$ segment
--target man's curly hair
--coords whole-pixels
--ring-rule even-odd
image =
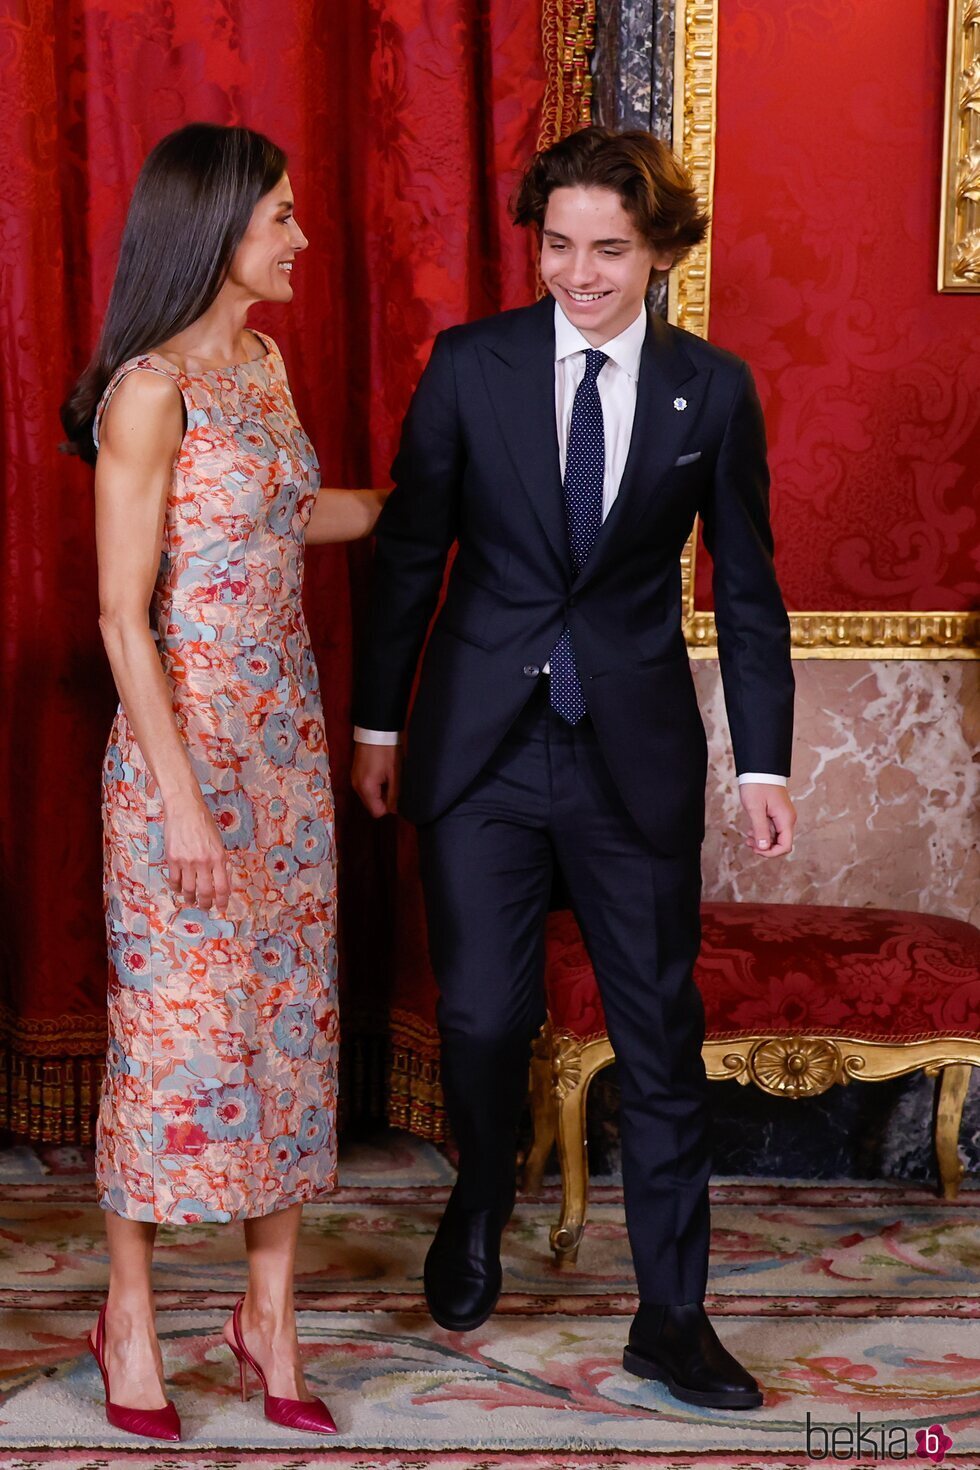
[[[674,250],[678,259],[705,238],[710,216],[701,208],[691,178],[665,143],[643,130],[612,131],[595,125],[573,132],[550,147],[537,153],[528,165],[510,206],[515,224],[543,228],[548,199],[553,190],[564,187],[594,187],[615,191],[644,240],[656,250]]]

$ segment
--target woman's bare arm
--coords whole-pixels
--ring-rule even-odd
[[[183,408],[177,385],[161,374],[138,370],[128,375],[114,393],[102,419],[95,485],[101,631],[120,699],[144,758],[160,790],[164,808],[165,847],[170,883],[181,891],[186,902],[205,908],[227,902],[231,885],[223,842],[204,800],[174,717],[171,692],[149,627],[148,610],[158,568],[167,495],[183,433]]]
[[[389,491],[370,489],[341,489],[325,488],[320,490],[306,532],[307,544],[337,543],[362,539],[372,534],[375,525]]]

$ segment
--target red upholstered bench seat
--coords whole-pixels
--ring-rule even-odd
[[[751,1082],[775,1096],[800,1098],[855,1079],[881,1080],[921,1069],[939,1078],[934,1142],[944,1196],[954,1198],[963,1173],[957,1141],[971,1065],[980,1065],[980,932],[966,922],[925,914],[887,910],[767,904],[707,903],[702,908],[703,942],[694,975],[705,1004],[704,1061],[709,1078]],[[546,981],[550,1028],[536,1046],[531,1080],[536,1136],[525,1166],[525,1187],[536,1189],[553,1142],[557,1140],[563,1185],[562,1218],[551,1234],[557,1258],[574,1261],[585,1224],[588,1182],[585,1143],[585,1106],[589,1083],[599,1069],[614,1060],[596,982],[575,920],[568,911],[550,916]]]
[[[694,974],[705,1005],[706,1037],[720,1039],[779,1032],[822,1036],[831,1033],[852,1038],[897,1043],[939,1037],[980,1037],[980,931],[966,922],[932,915],[888,910],[745,903],[704,903],[702,910],[702,947]],[[553,1026],[583,1039],[606,1031],[596,982],[573,914],[565,910],[549,917],[547,991]]]

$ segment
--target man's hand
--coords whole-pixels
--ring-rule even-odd
[[[768,784],[746,782],[739,787],[743,809],[751,822],[751,831],[746,837],[746,844],[754,851],[765,857],[783,856],[792,850],[794,829],[797,821],[796,811],[785,787]]]
[[[355,790],[371,815],[377,818],[396,811],[402,761],[402,749],[400,745],[378,745],[355,742],[351,779]]]

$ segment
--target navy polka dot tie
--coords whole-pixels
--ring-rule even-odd
[[[586,564],[602,524],[605,447],[603,413],[596,379],[608,357],[597,349],[587,349],[585,375],[577,388],[573,404],[567,448],[564,487],[565,514],[573,573],[577,576]],[[570,630],[566,625],[550,657],[550,704],[571,726],[579,723],[588,711],[576,665]]]

